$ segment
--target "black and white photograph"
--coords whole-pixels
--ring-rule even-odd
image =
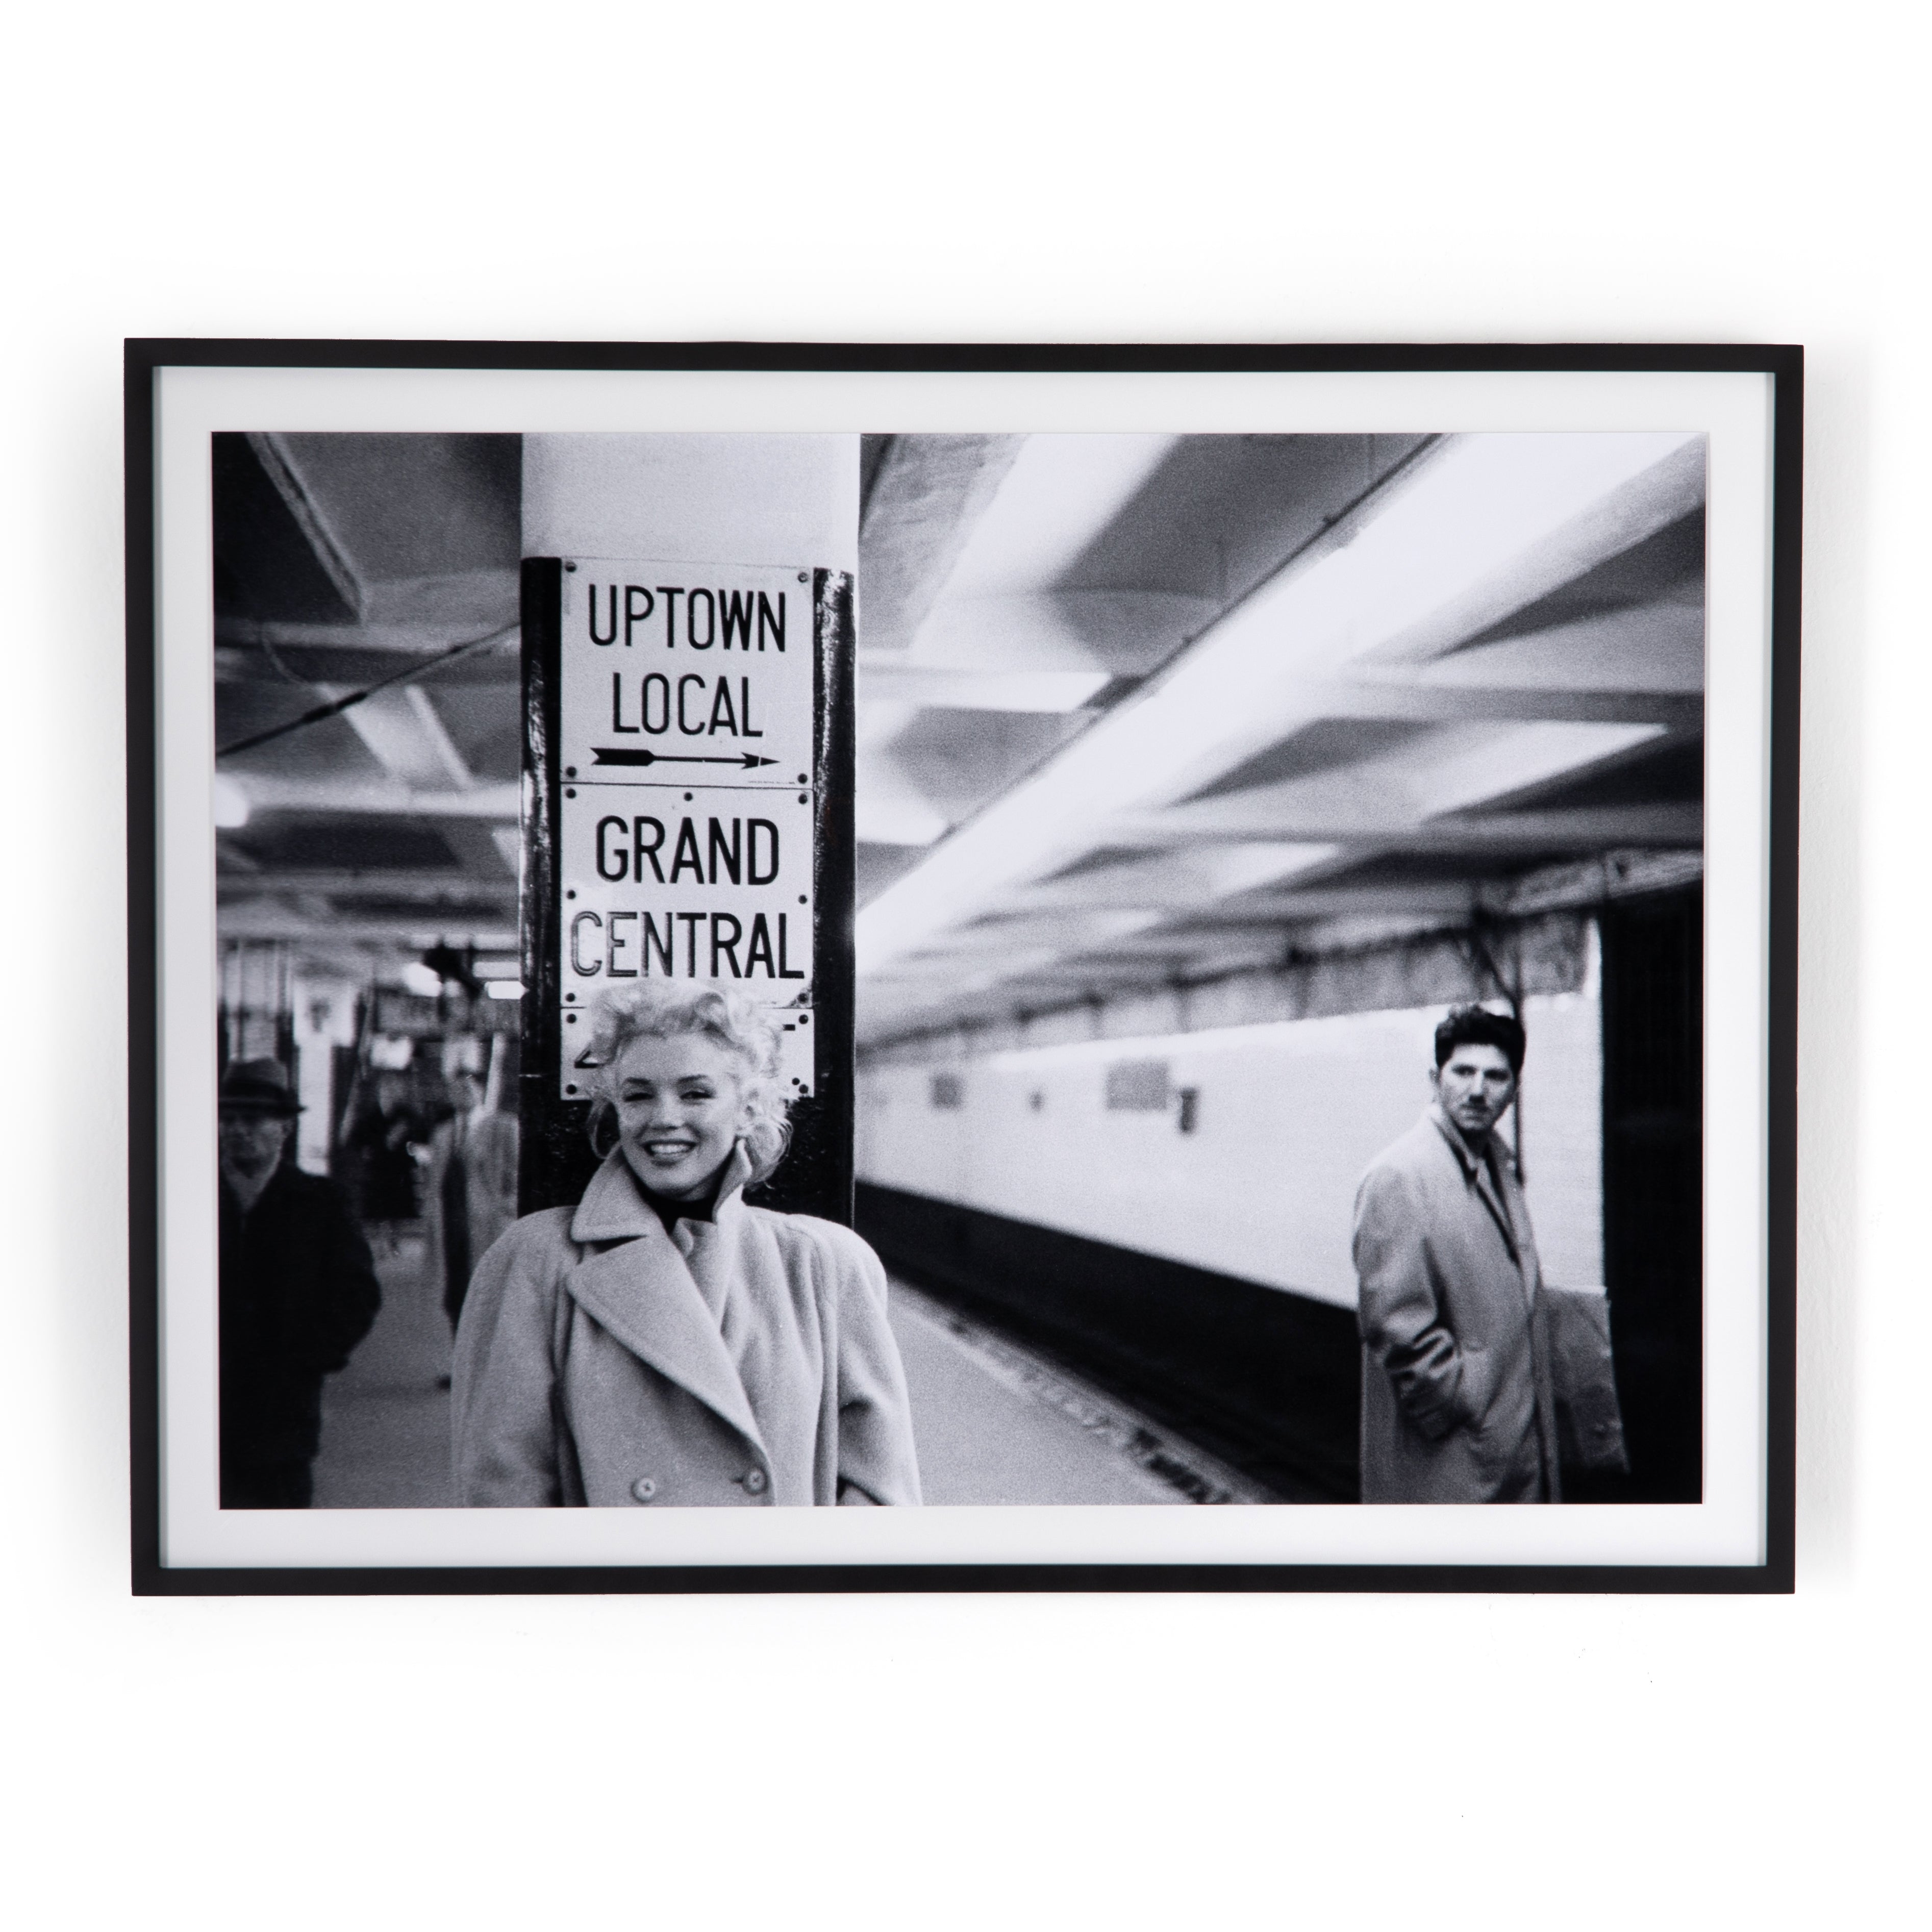
[[[1932,1706],[1922,1449],[1932,685],[1922,560],[1932,507],[1922,16],[1898,6],[1338,7],[344,5],[323,11],[188,4],[30,10],[11,36],[3,460],[7,1105],[1,1112],[6,1922],[37,1928],[920,1932],[1489,1931],[1516,1918],[1602,1932],[1909,1924]]]
[[[1770,1523],[1727,1545],[1769,1456],[1770,1410],[1735,1405],[1771,1321],[1760,1202],[1709,1191],[1711,1071],[1719,1164],[1750,1160],[1766,1129],[1706,1024],[1711,822],[1763,811],[1772,608],[1732,601],[1730,640],[1713,644],[1713,556],[1740,581],[1769,565],[1770,446],[1736,434],[1736,407],[1770,394],[1748,366],[1564,415],[1562,377],[1522,373],[1536,426],[1477,426],[1448,373],[1411,429],[1379,427],[1410,394],[1304,374],[1298,401],[1209,372],[1214,428],[690,428],[688,401],[656,429],[304,428],[301,369],[272,370],[293,415],[178,436],[162,457],[162,542],[205,541],[206,765],[162,728],[163,782],[207,802],[214,1029],[198,1094],[211,1141],[214,1278],[164,1265],[160,1368],[170,1390],[166,1479],[181,1562],[542,1563],[1134,1562],[1757,1564]],[[1724,944],[1761,972],[1768,938],[1734,917],[1768,855],[1734,844]],[[1203,415],[1180,392],[1116,377],[1102,412]],[[1714,756],[1707,712],[1714,657],[1738,710]],[[195,656],[164,614],[164,685]],[[891,1513],[814,1527],[788,1513],[819,1505]],[[224,422],[254,398],[197,369]],[[892,392],[857,388],[835,404],[872,422]],[[161,1097],[185,1122],[190,1070],[172,1064]],[[962,420],[1016,406],[992,386]]]

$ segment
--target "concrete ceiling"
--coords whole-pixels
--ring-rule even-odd
[[[1037,1010],[1118,988],[1210,976],[1374,934],[1466,920],[1476,907],[1546,902],[1582,861],[1700,850],[1703,612],[1702,447],[1670,438],[1205,436],[868,436],[862,446],[857,817],[861,1038],[920,1030],[956,1016]],[[253,435],[215,439],[217,734],[220,764],[232,824],[218,836],[223,934],[290,940],[316,963],[387,974],[441,938],[509,960],[516,949],[520,446],[515,437]],[[280,728],[402,670],[415,674],[335,716]]]
[[[520,444],[516,436],[248,434],[214,438],[217,746],[232,748],[218,761],[228,802],[245,801],[248,821],[218,832],[219,922],[224,938],[289,939],[315,964],[388,974],[438,939],[476,945],[513,977],[517,942]],[[418,672],[332,717],[282,730],[325,705],[401,672]]]
[[[1671,438],[1036,436],[1000,456],[997,486],[956,496],[972,530],[928,552],[952,558],[946,580],[922,596],[923,617],[884,650],[861,634],[859,979],[862,1040],[1055,1006],[1122,988],[1210,977],[1508,907],[1560,873],[1586,892],[1576,862],[1615,851],[1628,860],[1700,850],[1703,613],[1702,446]],[[880,460],[861,537],[862,592],[895,540],[893,489],[923,492],[920,437],[906,437]]]

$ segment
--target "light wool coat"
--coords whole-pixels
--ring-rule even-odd
[[[1354,1208],[1354,1257],[1360,1283],[1358,1318],[1364,1346],[1360,1490],[1364,1502],[1459,1503],[1558,1500],[1559,1490],[1546,1318],[1538,1293],[1540,1270],[1526,1205],[1508,1160],[1479,1159],[1436,1105],[1376,1160],[1362,1179]]]
[[[477,1266],[457,1334],[453,1378],[454,1469],[459,1502],[474,1507],[918,1504],[920,1492],[904,1376],[886,1316],[886,1279],[878,1258],[857,1235],[830,1222],[746,1206],[739,1192],[748,1170],[741,1149],[733,1157],[711,1222],[679,1220],[668,1233],[618,1151],[604,1162],[576,1208],[551,1209],[518,1220]]]
[[[516,1116],[478,1111],[470,1117],[464,1145],[470,1255],[472,1262],[482,1256],[516,1220],[520,1131]],[[430,1160],[422,1196],[427,1243],[424,1274],[428,1280],[440,1285],[445,1279],[446,1233],[444,1213],[444,1183],[455,1139],[454,1122],[446,1120],[434,1130],[429,1144]]]

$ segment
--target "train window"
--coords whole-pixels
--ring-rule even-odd
[[[1107,1069],[1106,1084],[1106,1106],[1108,1110],[1163,1112],[1169,1103],[1169,1069],[1166,1060],[1135,1060],[1116,1063]]]
[[[964,1078],[956,1072],[934,1072],[930,1078],[929,1091],[931,1106],[936,1109],[956,1110],[963,1107],[964,1096]]]

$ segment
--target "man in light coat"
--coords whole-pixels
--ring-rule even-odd
[[[435,1129],[429,1144],[428,1173],[424,1192],[427,1274],[440,1288],[452,1334],[458,1323],[475,1264],[518,1218],[520,1134],[515,1117],[485,1108],[484,1088],[474,1073],[460,1069],[450,1079],[454,1112]]]
[[[1540,1271],[1530,1221],[1508,1148],[1494,1130],[1515,1098],[1526,1044],[1520,1022],[1475,1005],[1454,1008],[1435,1034],[1434,1098],[1418,1123],[1371,1163],[1356,1196],[1353,1250],[1360,1284],[1358,1319],[1364,1347],[1360,1490],[1364,1502],[1540,1502],[1560,1500],[1548,1342],[1538,1294]]]

